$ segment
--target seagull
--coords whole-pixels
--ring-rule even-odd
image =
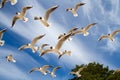
[[[99,37],[98,40],[99,41],[103,39],[108,38],[112,41],[114,41],[114,37],[119,31],[120,33],[120,30],[116,30],[114,31],[110,34],[104,35]]]
[[[84,70],[83,69],[86,67],[82,67],[78,69],[79,70],[75,72],[73,71],[69,73],[75,75],[78,77],[82,77],[81,76],[80,72]]]
[[[56,77],[55,73],[57,69],[60,69],[62,67],[58,66],[54,68],[53,69],[51,73],[50,71],[50,74],[53,78]]]
[[[12,55],[7,55],[9,56],[6,56],[7,61],[10,62],[14,62],[15,64],[16,61],[13,57]]]
[[[55,47],[55,49],[59,50],[62,46],[65,41],[69,39],[72,35],[72,33],[69,33],[65,35],[60,38],[57,43]]]
[[[18,50],[22,50],[28,48],[32,49],[32,52],[35,53],[38,49],[38,47],[35,47],[35,45],[37,41],[45,36],[45,34],[41,35],[40,35],[34,38],[31,43],[29,43],[20,47]]]
[[[16,12],[16,14],[13,18],[12,23],[12,28],[14,26],[17,20],[23,20],[25,22],[29,21],[28,20],[28,18],[26,18],[26,14],[27,10],[31,9],[33,7],[31,6],[25,6],[27,7],[23,7],[21,12],[19,13],[20,12]]]
[[[70,11],[73,15],[75,17],[79,16],[78,15],[77,12],[76,12],[79,7],[85,5],[85,3],[79,2],[81,3],[77,3],[74,8],[67,8],[66,11]]]
[[[92,24],[89,24],[85,27],[80,29],[80,30],[75,31],[77,32],[73,32],[73,35],[77,34],[81,34],[81,32],[84,36],[88,36],[89,34],[88,30],[92,27],[98,23],[91,23]]]
[[[113,74],[120,72],[120,69],[116,69],[118,70],[114,70]]]
[[[49,65],[44,65],[43,67],[33,68],[32,71],[31,69],[29,73],[31,73],[35,71],[40,71],[43,75],[47,75],[48,71],[47,69],[51,67],[54,67]]]
[[[2,41],[2,39],[4,32],[8,29],[6,28],[1,30],[0,31],[0,46],[3,46],[5,42],[3,39]]]
[[[58,5],[54,5],[56,6],[53,6],[47,10],[44,16],[45,17],[38,17],[36,16],[35,15],[34,20],[40,20],[40,21],[44,26],[49,27],[50,26],[48,22],[47,22],[49,17],[52,12],[58,8]]]
[[[2,0],[0,4],[0,8],[3,8],[5,6],[6,2],[10,2],[9,1],[11,2],[11,5],[15,5],[17,2],[17,0],[6,0]]]

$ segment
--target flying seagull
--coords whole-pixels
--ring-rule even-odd
[[[26,14],[27,10],[31,9],[33,7],[31,6],[25,6],[27,7],[23,7],[21,12],[19,13],[20,12],[16,12],[16,15],[13,17],[12,22],[12,28],[14,26],[17,20],[23,20],[25,22],[29,21],[28,20],[28,18],[26,18]]]
[[[42,35],[40,35],[34,38],[31,43],[29,43],[20,47],[18,50],[22,50],[28,48],[32,49],[32,52],[35,53],[38,49],[39,48],[34,45],[38,42],[38,40],[44,37],[46,35],[44,34]]]
[[[51,13],[58,8],[58,5],[54,5],[56,6],[53,6],[47,10],[44,16],[45,17],[36,17],[38,16],[34,17],[34,20],[40,20],[40,21],[44,26],[49,27],[50,26],[48,22],[47,22]]]
[[[57,76],[55,74],[56,70],[57,70],[61,68],[62,67],[58,66],[54,68],[53,69],[51,73],[50,71],[50,74],[53,78]]]
[[[74,8],[67,8],[66,11],[70,11],[73,15],[73,16],[77,17],[78,16],[77,12],[76,12],[79,7],[85,5],[85,3],[79,2],[81,3],[77,3]]]
[[[89,34],[88,30],[92,27],[98,23],[92,23],[90,24],[89,24],[83,28],[82,28],[79,30],[73,32],[73,35],[78,34],[83,34],[84,36],[88,36]]]
[[[49,72],[48,71],[47,69],[53,66],[47,65],[42,66],[44,67],[33,68],[32,71],[31,69],[29,73],[31,73],[35,71],[39,71],[44,75],[45,75]]]
[[[3,46],[5,42],[3,39],[2,41],[2,39],[4,32],[8,29],[6,28],[1,30],[0,31],[0,46]]]
[[[6,0],[2,0],[0,4],[0,8],[3,8],[5,6],[6,2],[10,2],[9,1],[11,2],[11,5],[15,5],[17,2],[17,0]]]
[[[6,56],[7,61],[10,62],[16,62],[16,61],[13,57],[12,55],[7,55],[9,56]]]
[[[79,71],[73,72],[75,71],[71,71],[70,74],[73,74],[77,76],[77,77],[81,77],[81,73],[80,75],[81,71],[84,71],[82,70],[86,67],[82,67],[77,70]]]
[[[114,41],[114,37],[118,32],[119,34],[120,30],[116,30],[114,31],[110,34],[104,35],[99,37],[98,40],[99,41],[106,38],[111,39],[109,40]]]

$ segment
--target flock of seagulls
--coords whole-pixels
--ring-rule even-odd
[[[58,36],[58,40],[55,46],[54,47],[49,45],[50,44],[45,44],[47,43],[40,45],[42,46],[37,46],[35,45],[38,41],[44,37],[45,37],[46,34],[43,34],[38,36],[34,38],[31,42],[21,46],[21,47],[18,48],[18,50],[31,49],[34,54],[36,52],[39,51],[42,53],[38,56],[42,56],[49,53],[54,53],[58,55],[58,59],[59,59],[65,54],[69,55],[70,57],[72,53],[70,50],[67,50],[61,51],[61,48],[63,45],[67,40],[70,41],[72,36],[74,36],[78,34],[83,34],[83,36],[88,36],[89,34],[88,30],[97,24],[98,23],[92,23],[80,29],[76,27],[75,27],[71,29],[66,33],[61,34]],[[48,65],[43,65],[45,66],[33,68],[28,72],[31,73],[35,71],[39,71],[44,75],[46,75],[48,72],[53,78],[56,77],[55,73],[57,69],[62,68],[59,66],[55,67]],[[26,16],[27,11],[33,7],[34,6],[27,6],[22,8],[21,12],[16,12],[16,15],[13,17],[11,27],[13,28],[15,25],[17,20],[22,20],[23,22],[27,22],[28,20],[28,18]],[[47,10],[46,9],[45,15],[42,17],[36,16],[35,15],[34,20],[38,20],[44,25],[42,26],[48,27],[51,25],[48,22],[48,18],[49,18],[51,13],[52,13],[60,6],[56,5],[51,7]],[[81,3],[77,3],[74,8],[67,8],[66,11],[70,11],[73,15],[75,17],[77,17],[78,16],[77,9],[81,6],[85,5],[86,3],[79,2]],[[120,30],[115,30],[117,31],[113,31],[111,34],[105,35],[103,35],[98,38],[98,42],[99,41],[106,38],[111,39],[109,40],[114,41],[114,38],[113,38],[116,34],[120,32]],[[7,2],[11,2],[11,5],[15,5],[17,2],[17,0],[2,0],[0,4],[0,8],[6,7],[5,6],[5,5]],[[6,31],[7,30],[6,28],[1,30],[0,31],[0,46],[3,46],[5,42],[6,41],[2,40],[3,35]],[[78,71],[74,72],[70,72],[70,74],[73,74],[77,76],[77,77],[81,77],[81,71],[86,67],[81,67],[83,68],[79,68]],[[5,57],[8,62],[16,62],[16,61],[13,56],[14,55],[9,55]],[[49,48],[47,49],[43,49],[47,46],[49,46]],[[47,69],[52,68],[54,69],[51,71]],[[117,70],[113,73],[120,71],[120,70]]]

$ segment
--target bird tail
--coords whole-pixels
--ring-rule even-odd
[[[15,62],[17,61],[13,59],[14,64]]]
[[[11,0],[11,5],[15,5],[17,2],[17,0]]]

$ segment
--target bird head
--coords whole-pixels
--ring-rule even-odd
[[[110,35],[109,33],[108,36]]]
[[[42,19],[42,17],[39,18]]]

